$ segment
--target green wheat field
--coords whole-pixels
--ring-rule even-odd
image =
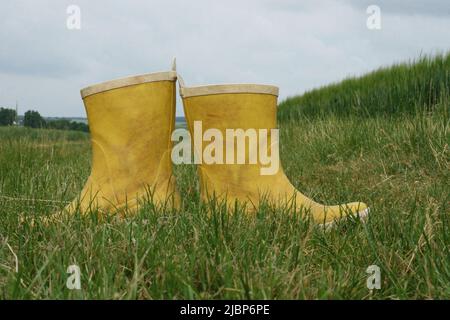
[[[279,107],[279,124],[281,131],[281,159],[287,175],[298,189],[318,201],[331,204],[349,201],[364,201],[371,206],[371,216],[365,225],[351,218],[326,233],[295,213],[265,206],[256,215],[228,214],[218,205],[212,204],[212,215],[199,200],[198,182],[194,165],[175,166],[175,172],[184,201],[183,210],[172,212],[146,203],[140,213],[124,220],[110,219],[100,222],[93,216],[73,218],[47,225],[36,220],[34,225],[19,218],[48,215],[59,210],[79,192],[90,172],[90,146],[88,133],[6,127],[0,129],[0,299],[355,299],[450,299],[450,156],[449,152],[450,58],[449,54],[428,57],[378,70],[359,78],[353,78],[282,101]],[[81,290],[69,290],[66,286],[68,265],[79,265],[81,272]],[[381,269],[381,289],[368,290],[366,268],[375,264]]]

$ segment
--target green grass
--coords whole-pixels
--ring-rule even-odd
[[[325,233],[292,213],[262,208],[255,216],[227,215],[218,207],[209,217],[199,199],[197,188],[198,183],[194,165],[176,166],[175,171],[184,200],[184,208],[178,212],[168,212],[147,204],[137,216],[122,221],[110,220],[100,223],[92,218],[82,219],[78,217],[61,223],[45,225],[37,221],[33,228],[29,223],[19,223],[19,216],[45,215],[56,211],[78,194],[90,171],[90,146],[88,136],[82,133],[14,128],[0,128],[0,292],[0,298],[115,299],[206,298],[217,299],[228,298],[321,299],[450,298],[450,209],[449,100],[438,99],[432,107],[401,115],[373,114],[369,117],[348,113],[306,117],[288,108],[300,108],[294,104],[280,110],[281,156],[285,171],[295,186],[318,201],[329,203],[360,200],[368,203],[372,208],[370,220],[365,224],[350,220]],[[366,268],[374,263],[381,268],[381,289],[371,291],[366,288]],[[76,263],[81,269],[81,291],[66,289],[67,267]],[[15,271],[16,255],[19,272]]]

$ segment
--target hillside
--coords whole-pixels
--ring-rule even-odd
[[[410,114],[425,111],[431,111],[437,108],[445,108],[448,112],[450,92],[450,52],[444,55],[424,56],[411,62],[403,63],[380,69],[360,77],[349,78],[341,82],[329,85],[309,91],[300,96],[291,97],[279,103],[279,117],[281,121],[303,118],[327,117],[331,114],[340,117],[345,117],[351,115],[366,117],[367,116],[386,116]]]

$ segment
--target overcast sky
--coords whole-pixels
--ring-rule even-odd
[[[288,0],[166,1],[46,0],[0,0],[0,106],[13,107],[18,99],[20,115],[29,109],[37,110],[45,116],[86,116],[79,90],[85,86],[120,77],[170,69],[171,58],[177,56],[178,68],[187,85],[246,82],[274,84],[280,86],[280,99],[354,75],[359,75],[382,66],[414,58],[422,54],[431,54],[450,50],[450,0],[407,1],[393,0],[318,0],[300,1]],[[373,4],[381,8],[381,30],[370,30],[367,26],[367,7]],[[77,5],[81,11],[81,30],[67,29],[68,5]],[[182,116],[182,105],[178,103],[177,114]]]

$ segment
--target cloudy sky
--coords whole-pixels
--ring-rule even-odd
[[[415,58],[422,54],[433,54],[450,50],[450,0],[370,0],[308,0],[304,1],[284,0],[209,1],[205,0],[124,1],[96,0],[0,0],[0,106],[13,107],[18,100],[20,114],[29,109],[37,110],[45,116],[85,116],[84,109],[79,90],[88,85],[120,77],[169,69],[172,57],[177,56],[178,68],[187,85],[246,82],[279,85],[281,99],[349,76],[362,74],[382,66]],[[81,11],[81,30],[67,28],[67,7],[76,4]],[[368,5],[377,5],[381,11],[381,29],[368,29]],[[178,103],[177,114],[182,116],[182,105]]]

